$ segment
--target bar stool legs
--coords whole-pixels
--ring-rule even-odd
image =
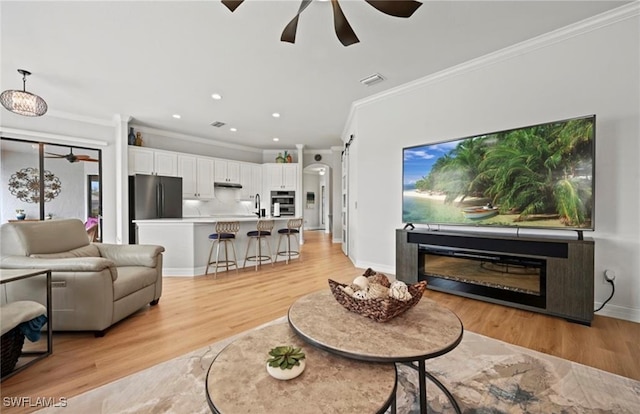
[[[248,232],[247,235],[249,238],[247,242],[247,248],[245,253],[245,257],[243,265],[243,269],[246,265],[247,261],[255,261],[255,270],[257,271],[259,266],[261,266],[263,262],[270,261],[273,267],[274,261],[273,256],[268,239],[271,235],[271,231],[274,226],[274,220],[259,220],[257,224],[257,230]],[[263,240],[266,244],[269,255],[264,255],[262,251],[262,244]],[[249,252],[252,242],[255,243],[255,254],[250,256],[249,257]]]
[[[237,255],[235,250],[235,246],[234,242],[236,233],[239,231],[239,222],[218,222],[216,225],[216,232],[210,235],[209,237],[212,241],[206,267],[205,274],[208,274],[209,268],[213,264],[215,264],[214,277],[217,277],[217,272],[220,267],[225,267],[226,271],[229,271],[229,266],[234,266],[237,274],[238,272]],[[224,244],[225,260],[220,260],[220,243]],[[233,254],[233,260],[230,260],[229,251],[228,247],[230,243]],[[214,247],[216,251],[215,261],[211,262]]]
[[[302,225],[303,219],[301,218],[289,219],[287,223],[287,228],[285,228],[278,230],[279,235],[280,235],[278,243],[277,251],[276,256],[286,256],[286,264],[288,264],[292,257],[300,257],[300,243],[298,238],[299,230]],[[291,250],[291,237],[294,237],[296,241],[298,250]],[[286,237],[287,241],[286,250],[280,250],[280,247],[283,237]]]

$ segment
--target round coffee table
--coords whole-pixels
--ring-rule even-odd
[[[455,410],[460,413],[459,406],[447,388],[438,380],[426,371],[425,360],[446,354],[455,348],[462,341],[463,329],[461,321],[453,312],[431,300],[424,298],[405,313],[387,322],[377,322],[364,316],[348,311],[336,301],[329,289],[303,296],[291,305],[288,314],[289,323],[294,331],[307,342],[317,347],[342,356],[359,360],[375,362],[417,362],[419,375],[420,400],[421,413],[427,413],[426,384],[427,377],[445,393]]]
[[[326,412],[353,413],[384,413],[391,405],[395,409],[396,368],[393,363],[367,363],[341,357],[306,344],[290,328],[288,324],[282,323],[254,330],[237,339],[222,350],[213,361],[206,376],[206,392],[208,403],[214,413],[234,414],[258,413],[299,414]],[[300,376],[291,380],[283,381],[272,378],[265,369],[269,349],[280,345],[291,345],[302,348],[306,355],[306,369]]]

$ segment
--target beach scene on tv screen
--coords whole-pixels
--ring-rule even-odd
[[[532,227],[572,229],[592,229],[594,117],[585,117],[476,136],[447,142],[412,147],[403,149],[403,222],[418,224],[449,224]]]

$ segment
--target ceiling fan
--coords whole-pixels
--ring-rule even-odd
[[[381,12],[391,16],[407,18],[411,16],[422,4],[421,2],[412,0],[364,0],[369,4]],[[333,8],[334,26],[337,37],[344,46],[348,46],[359,42],[359,40],[346,18],[339,3],[339,0],[330,0]],[[281,41],[295,43],[298,20],[300,15],[309,5],[314,0],[302,0],[297,13],[284,29],[281,36]],[[243,0],[221,0],[222,3],[232,12],[245,1]]]
[[[65,159],[71,163],[75,163],[80,161],[93,162],[98,162],[98,159],[91,158],[90,155],[74,154],[71,147],[69,154],[60,154],[45,152],[45,153],[50,155],[44,158],[56,158]]]

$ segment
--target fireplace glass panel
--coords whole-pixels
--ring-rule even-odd
[[[427,280],[428,284],[445,291],[451,290],[529,305],[540,307],[545,307],[545,292],[546,282],[545,277],[546,261],[541,259],[514,256],[500,255],[483,252],[468,251],[438,247],[425,247],[423,244],[419,250],[419,264],[420,280]]]

